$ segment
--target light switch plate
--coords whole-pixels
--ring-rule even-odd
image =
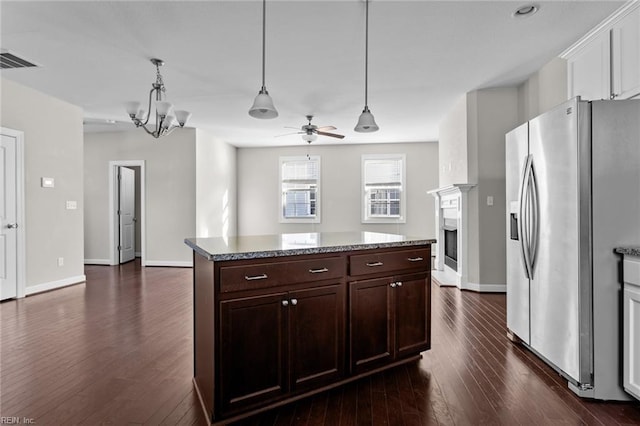
[[[54,188],[55,184],[55,182],[54,178],[46,177],[42,177],[41,180],[41,187],[46,188]]]
[[[493,206],[494,202],[494,200],[493,196],[487,196],[487,205],[489,206]]]
[[[66,209],[70,210],[74,210],[77,209],[77,202],[75,201],[66,201]]]

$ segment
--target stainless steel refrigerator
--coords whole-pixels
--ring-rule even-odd
[[[569,387],[580,396],[608,400],[630,399],[622,387],[621,340],[621,282],[619,274],[619,258],[614,252],[615,247],[640,243],[640,100],[606,101],[589,102],[574,98],[506,134],[507,274],[507,324],[509,336],[521,342],[569,380]]]

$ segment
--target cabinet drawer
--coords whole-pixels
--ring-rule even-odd
[[[350,256],[349,268],[351,276],[378,274],[397,271],[407,272],[418,271],[430,271],[430,248],[422,248],[420,249],[406,250],[382,253],[361,254]]]
[[[312,282],[330,279],[342,278],[345,273],[345,263],[342,257],[323,258],[282,262],[268,262],[257,264],[233,266],[220,266],[220,292],[228,292],[272,287],[281,285]]]

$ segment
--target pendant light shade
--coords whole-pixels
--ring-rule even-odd
[[[366,0],[366,9],[365,32],[365,103],[363,111],[360,116],[357,124],[354,129],[354,131],[363,133],[374,132],[378,130],[379,128],[375,121],[373,114],[370,111],[368,107],[368,18],[369,0]]]
[[[358,122],[354,129],[357,132],[365,133],[377,131],[379,128],[375,121],[373,114],[369,110],[366,105],[365,108],[361,114],[359,118]]]
[[[263,21],[262,44],[262,87],[255,99],[253,104],[249,111],[249,115],[255,118],[262,119],[270,119],[278,117],[278,113],[273,103],[273,101],[265,87],[265,49],[266,41],[265,43],[266,33],[265,29],[266,27],[266,0],[263,0]]]
[[[279,115],[273,104],[273,100],[269,95],[266,89],[263,87],[260,91],[256,97],[252,106],[249,111],[249,115],[255,118],[264,119],[268,119],[275,118]]]

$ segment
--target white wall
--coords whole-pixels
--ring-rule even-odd
[[[555,58],[535,73],[518,88],[519,92],[519,122],[523,123],[550,109],[567,100],[568,87],[567,60],[560,58]]]
[[[82,124],[83,114],[80,108],[3,78],[0,81],[1,90],[1,103],[0,122],[1,126],[24,132],[25,194],[26,270],[26,294],[84,281],[83,248],[83,145]],[[55,188],[40,188],[40,177],[55,178]],[[77,201],[77,210],[66,210],[66,201]],[[57,266],[58,257],[64,258],[64,266]]]
[[[237,204],[236,161],[236,148],[222,141],[218,140],[208,132],[201,130],[196,130],[196,231],[194,236],[201,237],[224,237],[236,235],[237,231],[237,213],[236,208]]]
[[[372,231],[397,233],[435,238],[434,199],[425,192],[438,186],[438,144],[426,142],[420,143],[342,145],[304,145],[280,148],[238,148],[238,235],[328,231]],[[407,161],[407,216],[405,224],[361,224],[361,154],[405,153]],[[280,156],[304,156],[308,154],[321,156],[321,224],[279,224],[279,211],[280,205],[278,173]]]
[[[451,111],[449,112],[440,124],[439,129],[439,184],[430,189],[448,186],[454,184],[465,183],[469,183],[467,155],[467,98],[466,95],[458,100]]]
[[[139,129],[125,132],[93,133],[85,134],[84,161],[86,219],[85,230],[85,258],[94,260],[109,259],[109,162],[117,160],[145,160],[146,201],[146,255],[147,265],[187,266],[192,262],[191,251],[184,243],[184,238],[193,237],[196,232],[195,220],[196,216],[196,131],[192,129],[180,129],[163,138],[155,139]]]
[[[468,194],[469,207],[468,252],[468,281],[472,288],[482,291],[486,289],[491,291],[500,290],[506,283],[505,186],[505,165],[504,146],[505,134],[519,124],[519,89],[514,87],[508,88],[485,89],[468,93],[458,102],[441,123],[439,149],[445,156],[440,158],[439,188],[455,183],[472,183],[477,185]],[[493,206],[486,205],[488,196],[493,197]],[[467,160],[465,164],[455,162],[455,158]],[[453,167],[448,167],[450,161]]]
[[[469,240],[471,251],[474,255],[470,256],[469,271],[469,281],[482,287],[493,288],[506,284],[506,231],[505,218],[506,213],[505,190],[505,134],[514,128],[519,124],[518,111],[518,88],[497,88],[476,91],[469,94],[468,115],[475,118],[469,121],[469,131],[474,148],[469,156],[471,181],[477,183],[477,187],[470,191],[469,195],[471,210],[471,226]],[[493,206],[488,206],[487,197],[493,197]]]

